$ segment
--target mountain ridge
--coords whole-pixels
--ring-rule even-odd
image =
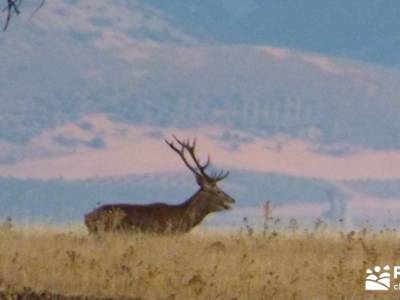
[[[388,200],[383,190],[399,178],[400,124],[397,119],[400,114],[400,72],[394,68],[399,61],[396,45],[400,42],[389,35],[382,36],[383,30],[396,28],[398,5],[392,2],[386,8],[382,1],[371,1],[359,12],[360,0],[347,4],[342,1],[327,4],[306,2],[294,3],[292,10],[287,10],[288,3],[269,3],[260,0],[171,2],[123,0],[90,2],[86,1],[51,0],[30,20],[28,10],[36,5],[32,2],[24,4],[22,18],[15,18],[6,34],[0,35],[0,108],[0,173],[20,177],[14,182],[4,180],[0,198],[1,206],[18,215],[18,207],[30,207],[29,199],[46,194],[46,188],[53,191],[45,200],[54,213],[58,206],[72,215],[78,215],[74,208],[85,195],[100,195],[100,184],[85,190],[81,181],[69,184],[51,181],[63,176],[71,178],[93,178],[118,174],[142,176],[147,173],[158,173],[160,165],[171,172],[180,170],[172,155],[160,163],[157,159],[164,158],[163,138],[172,133],[203,138],[204,146],[222,167],[243,168],[250,165],[248,173],[242,173],[250,182],[236,181],[237,188],[243,187],[243,195],[267,196],[276,201],[296,202],[295,196],[284,190],[291,176],[298,175],[298,180],[291,189],[300,194],[310,193],[319,204],[318,212],[327,206],[326,191],[340,180],[383,180],[370,191],[363,182],[350,184],[353,194],[345,192],[345,197],[360,204],[364,196],[370,203]],[[31,181],[37,175],[47,175],[47,181],[37,183],[37,196],[29,193]],[[335,17],[344,21],[352,19],[349,26],[330,24]],[[60,205],[57,193],[75,206]],[[280,175],[271,183],[268,171]],[[378,26],[366,28],[375,19]],[[81,188],[80,193],[74,193],[74,187]],[[170,183],[169,178],[164,185],[164,191]],[[118,195],[116,190],[104,194]],[[138,197],[151,190],[142,190]],[[46,215],[35,209],[35,214]]]

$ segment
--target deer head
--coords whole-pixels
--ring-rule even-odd
[[[192,142],[189,140],[181,141],[176,136],[172,136],[176,142],[164,140],[179,156],[190,171],[194,174],[196,181],[200,188],[200,191],[204,196],[201,201],[207,202],[203,204],[206,205],[209,212],[214,212],[224,210],[228,210],[231,208],[231,204],[235,203],[234,199],[218,187],[217,183],[226,178],[229,174],[229,172],[222,171],[209,174],[205,173],[210,164],[210,156],[208,156],[207,161],[203,164],[201,164],[195,153],[196,145],[196,138]],[[184,153],[188,153],[194,164],[194,166],[189,163]]]

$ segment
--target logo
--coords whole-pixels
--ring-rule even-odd
[[[390,269],[389,265],[387,265],[382,268],[380,266],[376,266],[372,269],[367,269],[366,271],[365,290],[370,291],[388,291],[390,288],[391,282],[391,278]]]

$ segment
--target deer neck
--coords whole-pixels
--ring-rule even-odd
[[[210,197],[209,193],[205,192],[200,189],[200,190],[195,193],[191,198],[186,201],[185,206],[185,215],[186,223],[189,230],[199,224],[210,212],[208,205],[208,197]]]

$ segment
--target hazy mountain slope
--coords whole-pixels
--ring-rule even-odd
[[[0,138],[16,141],[25,141],[45,128],[76,118],[78,114],[83,114],[107,105],[97,104],[97,97],[104,101],[113,96],[114,90],[126,90],[135,76],[141,76],[142,72],[136,60],[145,57],[147,48],[151,48],[158,34],[175,43],[191,39],[168,25],[159,14],[136,1],[114,1],[109,5],[108,1],[97,1],[90,4],[72,1],[55,0],[47,3],[45,7],[33,20],[29,20],[29,12],[35,7],[33,2],[23,3],[24,15],[20,18],[14,18],[13,23],[8,32],[0,36],[2,70],[0,70],[0,95],[1,115]],[[145,33],[139,40],[135,37],[140,33]],[[126,59],[136,66],[127,65]],[[147,39],[146,34],[152,37]],[[129,97],[125,91],[125,97]]]
[[[295,137],[310,139],[311,132],[317,133],[316,142],[326,144],[341,143],[373,148],[398,148],[400,144],[398,116],[400,112],[400,103],[396,100],[400,90],[400,73],[358,63],[280,49],[231,46],[183,46],[155,44],[145,51],[145,56],[130,60],[125,53],[116,53],[78,42],[67,36],[50,42],[53,34],[42,33],[21,42],[16,40],[6,41],[0,59],[5,62],[1,73],[0,92],[1,117],[0,122],[0,138],[11,141],[25,141],[42,130],[91,112],[103,112],[117,119],[132,123],[163,126],[193,127],[202,124],[220,124],[264,136],[282,133]]]
[[[140,203],[162,202],[177,203],[186,199],[196,191],[197,187],[191,175],[173,174],[146,174],[138,176],[107,178],[75,181],[53,180],[48,181],[15,179],[2,177],[0,181],[0,220],[8,216],[17,219],[63,222],[74,220],[81,220],[84,213],[88,212],[100,203],[117,202]],[[328,201],[328,192],[335,193],[338,197],[345,198],[345,194],[326,181],[309,179],[273,174],[232,170],[229,180],[222,184],[224,190],[237,199],[237,208],[244,207],[261,207],[266,200],[273,200],[274,205],[283,205],[291,203],[320,203]]]
[[[381,171],[378,156],[397,157],[400,146],[400,72],[391,68],[325,55],[329,53],[391,64],[397,64],[397,4],[391,1],[371,1],[362,5],[365,10],[359,10],[360,1],[323,3],[249,0],[237,1],[161,1],[107,0],[85,1],[52,0],[29,22],[29,12],[34,9],[35,2],[24,2],[24,15],[14,20],[6,34],[0,34],[0,163],[2,169],[37,162],[48,169],[57,164],[45,164],[56,157],[66,158],[63,164],[78,174],[84,159],[93,155],[106,166],[114,163],[118,148],[129,154],[117,163],[150,159],[147,148],[138,148],[132,128],[146,128],[154,140],[161,141],[163,135],[158,128],[189,129],[186,133],[207,127],[207,146],[224,148],[224,152],[240,153],[242,168],[252,158],[253,167],[257,160],[267,168],[272,156],[276,159],[276,166],[288,164],[281,157],[294,158],[289,174],[301,174],[297,177],[240,171],[227,186],[240,200],[239,206],[254,206],[258,201],[271,200],[277,203],[326,201],[327,190],[334,188],[343,199],[349,196],[339,193],[332,183],[323,180],[304,178],[304,168],[313,169],[315,154],[326,163],[323,172],[307,173],[308,177],[340,169],[332,158],[342,157],[352,159],[359,154],[368,164],[372,162],[378,174],[393,178],[392,167]],[[4,178],[0,196],[0,215],[56,217],[75,218],[104,198],[127,200],[134,199],[155,200],[181,199],[192,192],[191,179],[180,185],[184,194],[173,192],[171,177],[149,177],[137,181],[120,177],[110,184],[100,180],[67,182],[62,180],[44,181]],[[93,115],[106,116],[100,119],[108,128],[86,121]],[[139,149],[135,158],[128,151],[132,145]],[[252,147],[254,152],[240,152],[242,145]],[[54,166],[51,178],[62,171]],[[19,177],[27,176],[22,172],[9,172]],[[295,148],[288,149],[280,141],[284,141]],[[298,145],[305,147],[307,151],[296,151]],[[32,168],[29,175],[44,170]],[[260,157],[248,157],[249,153],[258,153]],[[153,153],[161,156],[165,149]],[[371,172],[363,177],[375,178]],[[339,179],[343,175],[343,159]],[[394,30],[393,35],[382,33]],[[146,135],[137,135],[143,141]],[[291,48],[271,47],[283,45]]]
[[[400,180],[396,179],[394,180],[359,180],[349,181],[345,182],[346,185],[359,192],[367,195],[379,198],[396,199],[400,198]]]
[[[400,24],[398,17],[400,10],[400,4],[396,1],[390,0],[318,1],[305,0],[301,1],[294,1],[234,0],[225,0],[207,1],[201,0],[184,2],[177,0],[172,0],[167,2],[160,0],[151,0],[147,2],[167,12],[177,25],[184,27],[194,35],[204,39],[232,44],[257,44],[262,45],[269,44],[350,57],[357,59],[392,65],[399,65],[400,57],[397,50],[400,45],[400,39],[395,35]]]
[[[396,98],[400,91],[400,73],[382,68],[350,61],[276,48],[259,48],[252,46],[229,46],[198,44],[187,32],[186,23],[176,24],[170,14],[177,9],[178,4],[173,2],[167,7],[159,2],[123,1],[87,3],[55,0],[48,4],[32,22],[26,23],[18,18],[8,33],[0,37],[2,69],[0,73],[0,104],[2,108],[0,122],[0,138],[12,141],[25,141],[42,130],[89,112],[104,112],[118,119],[140,124],[190,126],[206,123],[221,124],[267,136],[281,132],[306,139],[311,131],[317,132],[321,143],[347,143],[376,148],[399,148],[399,119],[400,105]],[[218,4],[193,2],[193,11]],[[189,3],[178,8],[186,12]]]

